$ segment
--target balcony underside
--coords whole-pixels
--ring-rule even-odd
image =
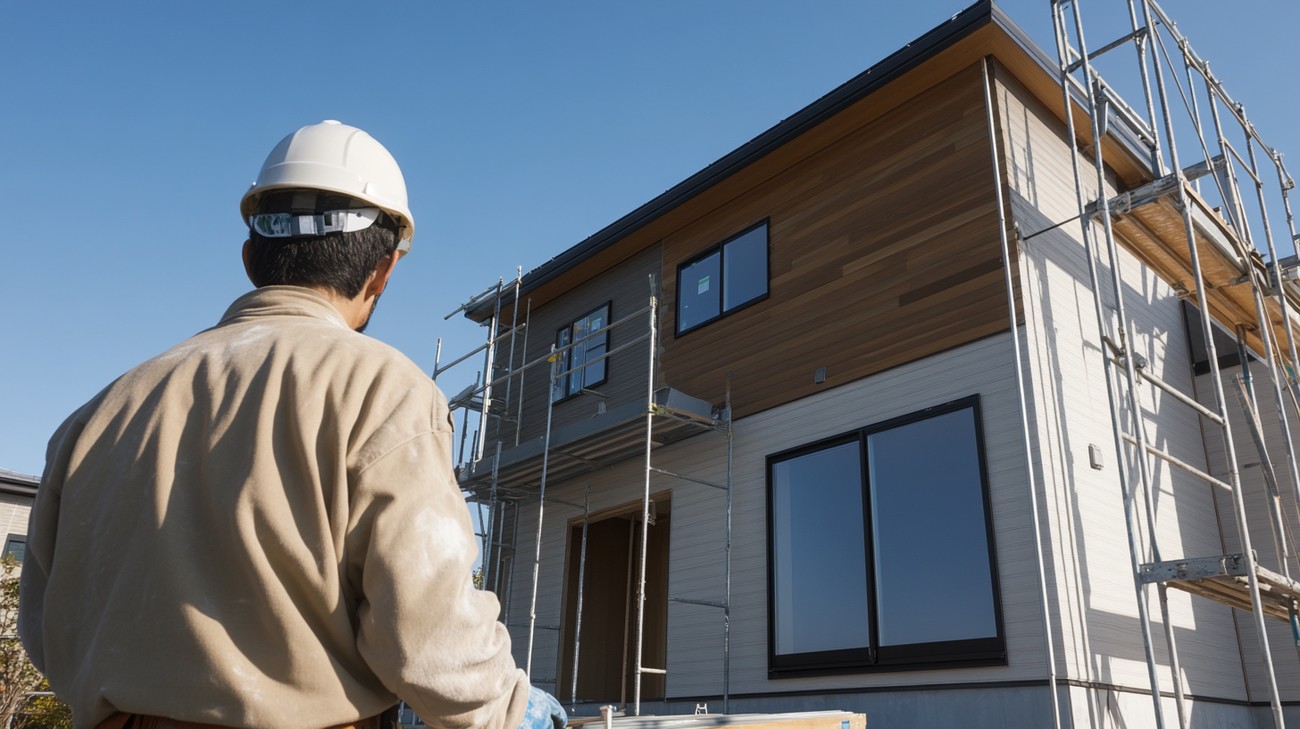
[[[496,444],[488,443],[482,459],[465,465],[458,472],[460,487],[479,499],[491,499],[495,490],[496,498],[506,500],[536,498],[544,472],[548,485],[645,454],[648,440],[653,449],[700,433],[721,428],[721,424],[708,403],[670,388],[663,388],[655,392],[653,402],[640,401],[610,408],[607,412],[583,421],[553,429],[549,442],[543,437],[523,442],[516,446],[502,445],[498,458]]]
[[[1178,192],[1179,183],[1183,186],[1200,265],[1205,281],[1210,315],[1233,334],[1239,325],[1244,327],[1246,344],[1258,354],[1265,353],[1254,294],[1250,283],[1252,275],[1266,286],[1271,279],[1263,259],[1250,244],[1239,237],[1233,226],[1186,183],[1170,176],[1110,199],[1109,203],[1113,229],[1123,244],[1195,305],[1197,290],[1187,230]],[[1281,307],[1274,293],[1264,298],[1264,308],[1276,342],[1286,342]],[[1300,302],[1289,295],[1293,306]]]

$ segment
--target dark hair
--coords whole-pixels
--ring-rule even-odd
[[[322,286],[349,299],[360,294],[371,274],[384,256],[395,253],[398,243],[398,234],[386,224],[382,215],[379,221],[364,230],[349,232],[336,232],[313,237],[267,238],[254,231],[250,231],[249,275],[256,287],[275,285]]]

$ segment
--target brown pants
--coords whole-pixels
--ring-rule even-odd
[[[99,724],[97,729],[224,729],[216,725],[170,719],[169,718],[116,713]],[[327,729],[382,729],[381,715],[360,720],[354,723],[334,726]]]

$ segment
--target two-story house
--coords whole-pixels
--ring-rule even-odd
[[[28,520],[40,479],[37,477],[0,468],[0,523],[4,524],[5,536],[3,555],[11,556],[21,564],[25,553]]]
[[[587,713],[612,702],[634,713],[690,713],[699,702],[727,712],[853,709],[878,726],[1265,726],[1300,719],[1300,668],[1290,633],[1300,569],[1288,544],[1297,519],[1292,393],[1294,296],[1273,250],[1274,236],[1290,245],[1289,177],[1240,116],[1247,141],[1229,149],[1225,131],[1204,133],[1182,161],[1160,123],[1168,91],[1147,79],[1151,103],[1125,104],[1094,68],[1069,3],[1057,3],[1058,51],[1044,52],[990,1],[977,3],[751,141],[512,283],[470,300],[466,315],[488,326],[489,381],[452,400],[473,415],[460,481],[482,509],[485,584],[500,595],[519,661],[537,682]],[[1171,30],[1153,3],[1142,2],[1129,42]],[[1231,100],[1209,76],[1204,111]],[[1253,374],[1246,411],[1233,393],[1240,373]],[[1161,66],[1150,44],[1141,59],[1163,76],[1186,70]],[[1261,231],[1285,203],[1286,218]],[[1263,421],[1255,436],[1247,411]]]

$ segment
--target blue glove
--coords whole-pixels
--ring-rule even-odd
[[[535,687],[530,687],[529,697],[525,713],[518,729],[564,729],[567,725],[567,714],[557,700],[549,694]]]

